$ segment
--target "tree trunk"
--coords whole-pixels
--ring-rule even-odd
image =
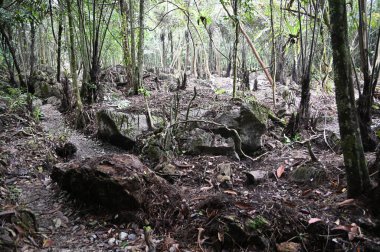
[[[35,23],[33,19],[30,23],[30,34],[31,38],[30,51],[30,56],[29,63],[30,69],[29,76],[27,84],[28,92],[33,94],[34,92],[34,86],[33,79],[34,75],[36,58],[35,55],[35,48],[36,34]]]
[[[238,19],[235,20],[235,39],[233,49],[233,69],[232,67],[233,73],[233,91],[232,93],[234,99],[236,96],[237,76],[237,54],[239,38],[239,23]],[[234,0],[233,3],[233,12],[235,17],[239,16],[238,15],[238,12],[239,0]]]
[[[370,74],[370,70],[368,48],[368,32],[366,19],[367,13],[367,9],[366,0],[359,0],[359,26],[358,30],[359,38],[359,44],[361,64],[361,69],[363,74],[364,80],[364,85],[363,90],[359,98],[358,107],[359,121],[360,129],[363,145],[365,151],[374,151],[378,142],[375,132],[371,128],[371,111],[373,99],[372,92],[372,83]]]
[[[167,66],[166,61],[167,61],[166,56],[165,40],[165,34],[163,31],[160,35],[160,39],[162,44],[162,67],[165,68],[166,68],[166,64]]]
[[[138,89],[143,87],[143,73],[144,53],[144,0],[140,0],[139,13],[139,32],[138,51],[138,81],[137,85],[138,85],[135,89],[139,90]]]
[[[136,78],[137,74],[136,67],[136,43],[135,36],[134,17],[134,8],[133,1],[131,0],[129,0],[129,12],[130,20],[129,18],[130,23],[130,27],[131,45],[131,75],[132,73],[131,82],[133,83],[131,83],[134,89],[134,94],[137,95],[138,93],[139,86]]]
[[[370,181],[367,168],[361,139],[355,106],[355,102],[353,82],[348,39],[346,1],[344,0],[339,1],[333,0],[329,0],[330,7],[331,29],[331,42],[333,54],[334,68],[334,76],[336,99],[341,139],[345,166],[346,168],[348,190],[347,193],[348,197],[357,197],[370,190]]]
[[[63,11],[60,6],[59,9],[59,18],[58,25],[57,44],[57,63],[56,74],[56,78],[57,82],[60,82],[61,78],[61,57],[62,41],[63,23]]]
[[[10,40],[10,38],[7,34],[5,30],[5,27],[1,25],[0,28],[0,32],[4,40],[5,44],[6,44],[11,55],[13,60],[13,63],[16,69],[20,85],[20,86],[25,88],[26,86],[26,85],[23,78],[20,66],[18,62],[15,49],[12,44]]]
[[[84,121],[83,112],[83,106],[80,94],[80,92],[78,84],[78,79],[76,67],[76,58],[74,32],[73,18],[71,8],[71,2],[70,0],[66,0],[67,6],[67,11],[69,27],[69,42],[70,68],[73,86],[76,98],[76,119],[77,121],[76,126],[79,128],[83,128],[85,123]]]
[[[128,7],[125,1],[126,0],[120,0],[119,2],[120,6],[121,18],[121,26],[123,42],[123,58],[124,64],[128,72],[128,77],[130,80],[131,74],[130,72],[131,68],[131,57],[129,47],[128,25]]]

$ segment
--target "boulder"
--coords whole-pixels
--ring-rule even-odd
[[[6,112],[8,109],[8,107],[6,103],[0,100],[0,114],[6,113]]]
[[[327,176],[326,171],[323,166],[319,163],[307,163],[300,166],[293,171],[291,175],[291,180],[294,182],[302,184],[319,184],[323,182],[326,178]]]
[[[228,105],[223,109],[224,111],[221,115],[216,117],[215,121],[228,127],[235,129],[239,133],[242,143],[242,149],[246,152],[251,152],[255,151],[261,147],[261,136],[266,132],[267,128],[266,124],[268,116],[268,109],[253,101],[249,103],[240,102],[236,102]]]
[[[177,138],[179,139],[179,149],[184,153],[195,155],[203,154],[220,155],[229,155],[234,157],[237,156],[235,149],[235,145],[234,141],[231,137],[227,138],[222,137],[220,134],[216,134],[212,132],[199,128],[195,128],[190,131],[186,131],[181,133]]]
[[[59,83],[51,83],[44,81],[35,81],[34,84],[35,91],[34,95],[42,99],[46,99],[53,96],[58,98],[60,99],[62,98],[62,94],[61,89],[62,91],[62,85]]]
[[[267,171],[259,170],[253,170],[255,171],[250,171],[245,173],[247,177],[246,184],[249,185],[256,185],[264,181],[269,177],[269,173]]]
[[[132,149],[135,146],[137,137],[143,133],[149,130],[147,119],[146,115],[130,114],[124,113],[111,110],[100,110],[97,114],[98,135],[101,139],[121,148],[128,150]],[[154,123],[159,121],[157,118],[153,118]]]
[[[51,177],[53,181],[57,182],[61,189],[69,192],[72,196],[81,200],[89,204],[101,205],[108,209],[115,211],[138,211],[143,210],[145,215],[152,218],[160,218],[159,213],[168,213],[167,218],[174,217],[174,213],[177,213],[176,208],[181,205],[181,196],[176,188],[166,182],[163,178],[159,177],[147,167],[134,155],[122,154],[114,154],[91,158],[80,161],[76,160],[69,163],[60,163],[54,166],[52,172]]]

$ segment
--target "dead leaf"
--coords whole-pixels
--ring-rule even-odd
[[[349,199],[345,200],[337,204],[338,207],[341,207],[351,205],[354,203],[354,199]]]
[[[358,226],[354,223],[352,223],[351,226],[350,231],[348,235],[350,241],[351,241],[356,237],[360,235],[361,233],[360,227]]]
[[[279,179],[285,171],[285,166],[281,165],[277,168],[276,174]]]
[[[282,242],[284,243],[276,244],[277,252],[296,252],[301,251],[302,246],[300,245],[302,244],[291,242]]]
[[[43,248],[48,248],[52,247],[53,243],[54,243],[53,240],[49,239],[45,239],[43,242]]]
[[[251,204],[243,202],[236,202],[235,205],[237,207],[244,210],[249,210],[253,209],[253,206]]]
[[[310,220],[309,218],[308,224],[311,224],[322,221],[320,218],[311,218]]]
[[[224,233],[218,232],[218,240],[223,243],[224,241]]]
[[[226,191],[222,191],[226,194],[233,195],[237,195],[237,192],[236,192],[232,190],[224,190]]]
[[[303,191],[301,195],[304,196],[305,196],[309,194],[313,191],[312,189],[308,189],[304,191]]]

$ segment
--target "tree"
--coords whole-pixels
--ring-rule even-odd
[[[371,113],[373,101],[373,92],[374,80],[375,79],[371,78],[369,59],[368,27],[367,18],[367,7],[366,0],[359,0],[359,19],[358,34],[361,64],[361,70],[363,74],[364,84],[363,90],[360,94],[358,104],[359,123],[360,127],[361,135],[363,146],[366,151],[374,151],[378,142],[377,138],[374,131],[371,128],[372,119],[371,118]],[[375,57],[378,55],[376,53]],[[374,72],[371,74],[374,75]],[[375,68],[372,70],[376,70]]]
[[[355,100],[349,47],[347,25],[348,27],[347,19],[346,0],[329,0],[331,24],[331,44],[333,53],[335,90],[339,124],[344,160],[346,170],[348,190],[347,193],[348,197],[356,197],[366,192],[370,189],[370,182],[363,149],[355,106]]]
[[[67,13],[69,26],[69,41],[70,63],[70,68],[73,86],[76,98],[76,111],[77,127],[80,128],[84,127],[83,107],[78,84],[78,78],[76,66],[76,54],[75,49],[74,28],[72,12],[72,5],[71,0],[66,0],[67,9]]]
[[[138,80],[136,84],[139,90],[143,85],[143,75],[144,47],[144,14],[145,16],[144,9],[144,0],[140,0],[139,9],[139,31],[138,50]]]

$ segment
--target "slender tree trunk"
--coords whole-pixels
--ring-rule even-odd
[[[345,166],[346,168],[348,191],[347,193],[348,197],[357,197],[370,190],[370,182],[363,149],[355,106],[355,102],[353,82],[348,39],[346,1],[342,0],[338,1],[334,0],[329,0],[330,7],[331,29],[331,43],[333,52],[334,70],[334,76],[335,88],[341,139]]]
[[[136,43],[135,36],[134,17],[134,8],[133,1],[131,0],[129,0],[129,10],[130,22],[131,50],[131,68],[132,66],[131,72],[132,74],[131,81],[134,88],[134,94],[136,95],[138,94],[139,84],[136,77],[137,77],[136,64]]]
[[[132,76],[131,71],[131,58],[129,46],[128,25],[128,17],[129,13],[127,4],[125,0],[119,0],[120,5],[121,19],[121,23],[123,42],[123,58],[124,64],[127,70],[127,76],[130,81]]]
[[[374,151],[378,142],[375,132],[371,128],[371,111],[373,99],[372,92],[372,87],[373,85],[370,74],[370,69],[368,47],[368,41],[367,16],[367,7],[366,0],[359,0],[359,28],[358,26],[360,56],[361,60],[361,69],[363,74],[364,80],[364,85],[363,90],[359,98],[359,103],[358,109],[360,128],[363,145],[365,151]]]
[[[57,82],[60,82],[61,80],[61,59],[62,41],[63,23],[63,11],[60,5],[59,10],[59,16],[58,25],[57,44],[57,63],[56,74],[56,78]]]
[[[144,53],[144,2],[145,4],[144,0],[140,0],[139,13],[139,32],[138,51],[138,77],[137,90],[143,87],[143,73]]]
[[[184,64],[184,73],[187,74],[189,59],[190,49],[189,36],[189,32],[187,31],[185,31],[186,48],[186,52]]]
[[[161,34],[160,33],[160,38],[162,45],[162,67],[165,68],[166,68],[166,64],[167,66],[166,61],[167,61],[166,56],[165,38],[165,33],[163,30]]]
[[[69,27],[68,26],[69,32],[69,46],[70,64],[70,68],[73,86],[76,98],[76,109],[77,115],[76,113],[77,125],[75,125],[79,128],[83,128],[85,123],[84,121],[83,112],[83,106],[80,94],[80,90],[79,89],[77,72],[76,67],[76,58],[74,32],[74,28],[72,12],[71,7],[71,2],[70,0],[66,0],[67,6],[67,11]]]
[[[232,94],[234,99],[236,96],[237,76],[237,54],[239,38],[239,22],[237,18],[236,17],[235,24],[235,39],[233,49],[233,66],[232,71],[233,69],[233,92]],[[233,8],[234,16],[237,17],[238,13],[239,0],[234,0],[233,3]]]
[[[28,87],[28,92],[33,94],[34,92],[34,86],[33,79],[34,75],[36,58],[35,55],[35,50],[36,32],[35,23],[33,19],[30,23],[30,34],[31,38],[30,51],[30,57],[29,61],[30,69],[28,81],[27,85]]]
[[[277,65],[276,50],[275,51],[276,46],[275,35],[274,26],[273,7],[273,0],[270,0],[270,12],[271,28],[272,46],[272,76],[273,80],[272,95],[272,99],[274,103],[274,107],[276,104],[275,105],[276,100],[275,98],[276,88],[276,69]]]
[[[21,87],[26,87],[25,81],[24,81],[20,66],[18,61],[17,58],[15,49],[12,44],[10,38],[5,31],[4,26],[0,26],[0,32],[8,48],[13,60],[13,63],[16,69],[19,81]]]

